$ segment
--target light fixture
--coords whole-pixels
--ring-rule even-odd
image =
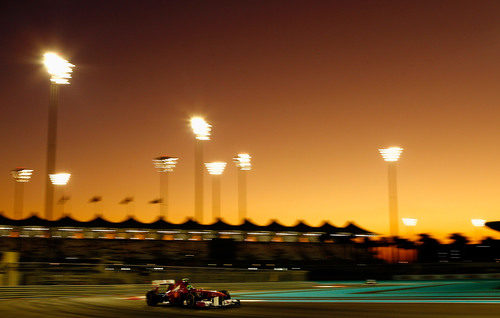
[[[208,163],[205,163],[205,165],[210,175],[221,175],[223,172],[226,166],[226,162],[212,162]]]
[[[15,181],[25,183],[30,181],[31,176],[34,170],[22,168],[18,168],[16,169],[11,171],[11,174]]]
[[[61,57],[57,53],[49,52],[44,54],[44,58],[43,62],[48,72],[51,76],[51,82],[55,84],[69,84],[69,79],[71,78],[72,68],[76,66],[68,62],[68,61]]]
[[[203,118],[199,117],[192,117],[190,121],[193,132],[198,140],[210,140],[211,128],[212,126],[206,122]]]
[[[49,176],[51,181],[53,185],[66,185],[68,182],[70,178],[71,174],[67,173],[59,173],[55,174],[50,174]]]
[[[417,225],[417,221],[419,221],[415,218],[402,218],[402,221],[405,226],[415,226]]]
[[[234,158],[233,159],[236,164],[237,167],[241,170],[251,170],[251,157],[249,154],[245,153],[240,153]]]
[[[478,227],[483,227],[485,226],[486,220],[482,219],[471,219],[471,222],[473,226]]]
[[[177,157],[161,156],[154,159],[153,158],[153,163],[158,172],[172,172],[175,167],[177,163],[178,159]]]

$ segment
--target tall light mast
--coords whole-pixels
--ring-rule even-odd
[[[169,207],[168,200],[168,177],[169,173],[173,171],[177,163],[178,159],[177,157],[161,156],[154,159],[153,160],[154,167],[156,168],[160,175],[160,216],[166,220],[168,216],[168,211]]]
[[[398,222],[399,224],[398,215],[398,207],[397,184],[397,163],[402,153],[403,148],[397,147],[391,147],[387,148],[379,149],[381,155],[388,165],[388,182],[389,204],[389,215],[390,235],[394,237],[394,236],[398,236]]]
[[[48,175],[55,174],[56,162],[57,121],[59,86],[62,85],[68,85],[74,65],[58,55],[58,54],[49,52],[44,54],[44,64],[50,76],[50,94],[49,107],[48,130],[46,166],[46,180],[45,203],[45,219],[52,219],[54,203],[54,187]]]
[[[22,168],[18,168],[11,171],[11,175],[15,181],[14,198],[14,218],[21,219],[23,214],[24,192],[24,184],[29,182],[31,178],[33,170],[29,169]]]
[[[242,224],[247,216],[247,173],[252,169],[251,160],[251,156],[246,153],[241,153],[234,157],[233,159],[238,169],[238,220]]]
[[[212,216],[214,220],[215,220],[221,217],[221,176],[226,166],[226,162],[212,162],[208,163],[204,163],[212,179]]]
[[[199,117],[193,117],[190,121],[193,132],[195,136],[195,154],[194,177],[195,175],[194,186],[195,193],[194,200],[194,220],[200,223],[203,222],[203,176],[204,172],[203,161],[203,141],[207,141],[210,140],[211,128],[212,126],[206,122],[203,118]]]

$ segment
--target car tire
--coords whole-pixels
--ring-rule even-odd
[[[155,291],[150,291],[146,293],[146,302],[148,306],[155,306],[157,305],[159,301],[157,295]]]
[[[186,299],[186,307],[191,308],[195,308],[196,306],[196,297],[195,295],[190,293],[190,294],[187,295],[185,301]]]

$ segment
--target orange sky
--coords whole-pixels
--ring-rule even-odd
[[[440,238],[456,231],[471,236],[490,235],[500,239],[500,233],[487,229],[474,230],[469,219],[499,220],[500,166],[499,134],[500,68],[500,3],[493,1],[421,1],[414,3],[395,1],[218,1],[148,2],[138,7],[136,2],[37,2],[37,6],[23,1],[1,4],[0,10],[6,36],[0,40],[1,97],[0,162],[5,177],[0,179],[0,210],[12,216],[13,182],[7,173],[18,165],[36,169],[32,181],[26,186],[25,211],[42,211],[44,190],[43,181],[47,126],[48,80],[38,60],[45,49],[57,49],[77,65],[71,85],[63,88],[60,101],[57,167],[73,174],[65,193],[72,197],[65,209],[84,221],[101,211],[107,219],[120,220],[133,211],[139,220],[150,221],[158,215],[158,207],[147,203],[158,196],[159,180],[150,160],[163,154],[179,156],[179,164],[170,179],[170,221],[180,222],[193,214],[193,170],[194,140],[187,121],[192,114],[203,115],[213,126],[213,139],[206,143],[206,161],[224,160],[230,162],[222,179],[222,216],[229,222],[237,221],[236,169],[230,159],[238,152],[250,152],[255,162],[248,179],[249,218],[262,225],[274,218],[289,226],[301,219],[314,226],[326,220],[340,227],[350,220],[370,230],[384,234],[388,233],[387,170],[376,149],[397,144],[405,148],[398,170],[400,216],[420,219],[413,233],[430,233]],[[206,179],[205,212],[207,222],[210,214],[210,182]],[[133,208],[118,204],[126,195],[136,198]],[[103,196],[102,207],[87,203],[94,194]]]

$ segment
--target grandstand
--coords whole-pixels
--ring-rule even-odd
[[[99,215],[89,221],[78,221],[66,215],[57,220],[46,220],[34,215],[19,221],[0,215],[0,236],[5,237],[69,238],[78,239],[119,239],[196,241],[209,240],[216,238],[226,238],[238,241],[271,242],[321,242],[331,240],[337,237],[358,237],[375,236],[376,234],[360,227],[353,223],[349,223],[344,227],[337,227],[325,222],[320,226],[316,227],[310,226],[301,221],[293,226],[284,226],[274,219],[270,224],[263,226],[255,224],[248,220],[239,225],[231,225],[220,219],[212,224],[201,224],[191,219],[179,224],[168,222],[161,218],[151,223],[142,223],[131,216],[121,222],[113,222],[106,220]]]

